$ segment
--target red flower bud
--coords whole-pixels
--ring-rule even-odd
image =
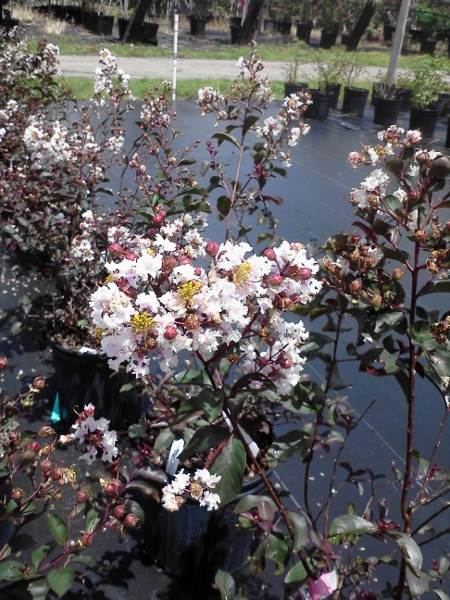
[[[278,274],[272,274],[268,276],[268,281],[269,285],[277,287],[277,286],[281,285],[284,279],[282,275]]]
[[[125,251],[124,254],[124,258],[128,259],[129,260],[135,260],[137,259],[137,255],[134,252],[130,251]]]
[[[52,468],[52,463],[49,459],[45,460],[40,463],[40,467],[43,473],[47,474],[50,473],[50,472]]]
[[[127,514],[124,520],[124,523],[125,527],[129,528],[133,528],[137,526],[139,522],[139,521],[138,517],[134,514],[131,513]]]
[[[55,467],[52,472],[52,476],[53,480],[58,481],[62,478],[62,469],[59,467]]]
[[[7,357],[3,356],[0,356],[0,370],[2,370],[6,368],[8,364],[8,360]]]
[[[119,505],[115,507],[113,513],[115,518],[119,520],[122,520],[124,517],[126,513],[125,505]]]
[[[153,222],[157,225],[161,225],[163,222],[166,215],[166,213],[162,211],[153,216]]]
[[[200,276],[201,274],[201,269],[200,267],[196,267],[194,271],[195,276]]]
[[[112,243],[109,247],[108,249],[110,253],[117,256],[121,256],[123,254],[124,250],[123,248],[120,244],[116,243]]]
[[[172,340],[176,338],[177,334],[178,333],[176,328],[173,326],[167,326],[165,330],[164,337],[168,340]]]
[[[289,357],[285,356],[281,356],[277,361],[283,369],[288,369],[292,367],[292,361]]]
[[[219,250],[219,245],[218,243],[213,241],[209,241],[206,245],[205,250],[208,255],[212,257],[216,256]]]
[[[268,248],[264,250],[263,255],[268,259],[272,261],[275,261],[276,259],[276,254],[273,248]]]
[[[298,269],[298,277],[301,281],[305,281],[311,278],[312,274],[312,272],[310,268],[306,267],[303,267]]]
[[[40,444],[36,441],[35,441],[28,443],[28,448],[34,452],[39,452],[41,448]]]

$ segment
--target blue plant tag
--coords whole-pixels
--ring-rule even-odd
[[[50,421],[53,423],[57,423],[61,421],[63,419],[67,417],[67,413],[65,409],[61,410],[60,405],[60,401],[59,392],[56,392],[53,406],[52,411],[50,417]]]

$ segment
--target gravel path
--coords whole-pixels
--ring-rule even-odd
[[[178,78],[183,79],[235,79],[237,72],[235,60],[182,59],[178,60]],[[172,59],[164,58],[117,57],[118,65],[134,79],[139,78],[170,79],[172,75]],[[93,77],[97,64],[97,56],[88,56],[62,55],[61,60],[62,73],[66,76],[76,76]],[[266,71],[271,81],[285,80],[288,63],[279,61],[266,62]],[[386,71],[379,67],[366,67],[359,76],[359,80],[364,81],[375,80],[380,72]],[[316,74],[315,64],[306,64],[301,66],[301,78],[314,79]]]

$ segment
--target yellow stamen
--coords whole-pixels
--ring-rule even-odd
[[[133,329],[136,333],[144,333],[152,329],[156,322],[154,318],[150,314],[146,312],[142,312],[136,314],[132,316],[131,320],[131,324]]]
[[[192,306],[194,296],[198,294],[202,290],[203,286],[202,282],[190,280],[183,283],[178,287],[178,294],[180,298],[187,307]]]
[[[233,275],[233,280],[236,285],[240,285],[244,284],[249,280],[252,268],[250,262],[245,262],[238,267],[235,271]]]

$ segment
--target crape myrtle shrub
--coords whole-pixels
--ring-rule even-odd
[[[130,153],[123,154],[121,106],[130,100],[126,80],[107,51],[101,53],[91,108],[106,110],[108,153],[117,150],[122,165],[134,173],[134,189],[111,191],[130,211],[114,210],[107,217],[97,211],[94,202],[77,210],[79,225],[58,265],[73,271],[64,283],[67,299],[76,304],[78,315],[89,331],[89,343],[102,350],[113,369],[126,369],[147,389],[151,404],[138,423],[119,436],[87,406],[77,417],[73,432],[59,442],[78,445],[89,462],[98,460],[114,473],[115,484],[107,489],[130,502],[131,492],[137,489],[161,503],[161,510],[176,511],[192,501],[212,512],[235,499],[245,479],[260,477],[266,490],[243,498],[235,507],[241,526],[251,528],[255,544],[247,567],[255,574],[270,560],[285,583],[286,597],[362,599],[384,597],[419,597],[430,590],[443,599],[449,562],[445,556],[423,556],[421,548],[446,534],[433,521],[448,514],[449,469],[438,461],[438,451],[447,426],[449,381],[449,313],[430,309],[421,298],[449,292],[447,200],[448,158],[421,146],[421,133],[392,127],[379,134],[378,142],[348,156],[352,166],[372,166],[372,172],[349,194],[357,216],[352,232],[331,237],[314,258],[301,243],[277,239],[271,205],[282,201],[268,192],[271,178],[285,176],[291,161],[289,151],[309,129],[301,118],[310,100],[306,93],[287,97],[271,117],[264,114],[273,95],[254,47],[249,58],[238,60],[238,76],[226,97],[210,87],[198,91],[199,110],[216,115],[216,126],[206,145],[209,158],[198,166],[190,153],[199,143],[175,153],[171,147],[177,134],[167,86],[148,94],[139,114],[140,132]],[[352,462],[340,458],[352,454],[352,433],[364,416],[354,412],[342,392],[338,363],[344,360],[372,376],[393,376],[406,400],[405,463],[396,466],[393,483],[376,473],[356,453]],[[442,420],[427,456],[419,456],[415,446],[417,377],[425,377],[442,397]],[[267,472],[295,454],[305,463],[299,510],[294,510]],[[59,124],[79,151],[78,167],[90,181],[92,140],[90,120]],[[42,127],[31,122],[8,143],[22,150],[28,126],[40,129],[30,148],[54,165],[55,153]],[[326,501],[316,509],[310,482],[321,475],[316,453],[322,452],[331,460]],[[207,240],[202,214],[213,210],[223,225],[223,239]],[[219,571],[215,581],[223,597],[240,597],[232,575]],[[304,377],[304,361],[315,356],[327,366],[322,381]],[[165,468],[174,441],[184,443],[177,471],[168,477]],[[28,176],[40,201],[47,192],[42,167]],[[308,332],[299,316],[326,317],[324,332]],[[354,487],[359,494],[342,516],[336,510],[336,497],[346,498]],[[98,268],[81,293],[75,294],[69,282]],[[259,238],[263,250],[254,249],[247,239],[255,224],[266,226]],[[341,340],[350,319],[355,341],[344,348]],[[392,485],[399,504],[388,506],[385,486]],[[362,535],[376,540],[369,553],[361,548]],[[105,172],[92,175],[92,199]],[[222,146],[231,145],[233,157],[221,163]],[[284,434],[276,426],[282,418],[291,424]],[[376,581],[385,568],[392,568],[392,576]],[[66,320],[68,312],[60,311],[55,319]],[[115,520],[122,520],[125,513],[119,509]],[[103,155],[103,145],[94,155]]]

